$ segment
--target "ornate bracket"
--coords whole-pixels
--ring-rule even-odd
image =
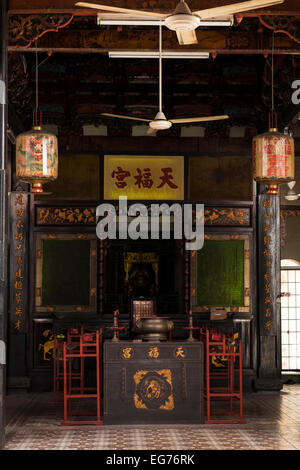
[[[282,16],[258,16],[259,20],[262,25],[269,29],[274,31],[276,33],[281,33],[285,34],[294,41],[299,44],[300,42],[300,23],[296,17]]]
[[[35,41],[48,32],[57,32],[71,23],[74,18],[74,15],[69,14],[65,15],[14,15],[9,17],[8,24],[8,45],[13,48],[22,47],[28,48]]]

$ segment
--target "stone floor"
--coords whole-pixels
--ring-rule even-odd
[[[62,403],[54,403],[51,394],[8,395],[7,403],[6,450],[143,450],[172,450],[300,450],[300,384],[286,385],[280,393],[264,392],[247,394],[244,401],[244,412],[246,424],[175,425],[164,425],[90,426],[61,426],[63,415]]]

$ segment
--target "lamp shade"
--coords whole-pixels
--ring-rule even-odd
[[[43,129],[39,126],[35,126],[31,131],[24,132],[17,136],[16,141],[16,177],[32,185],[32,193],[43,193],[42,183],[44,183],[56,180],[58,175],[58,152],[57,137],[50,132],[41,130]]]
[[[278,185],[284,183],[294,180],[294,141],[292,137],[281,133],[275,128],[271,128],[268,132],[258,135],[253,138],[253,177],[258,182],[268,186],[267,194],[278,195],[279,192]]]

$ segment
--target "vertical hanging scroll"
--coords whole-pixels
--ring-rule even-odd
[[[27,265],[27,255],[28,203],[28,194],[23,192],[12,192],[10,198],[10,208],[11,218],[10,235],[11,239],[10,248],[10,324],[12,333],[21,334],[26,332],[27,297],[28,286]]]

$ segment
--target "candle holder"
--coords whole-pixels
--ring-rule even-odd
[[[183,328],[188,330],[189,331],[189,335],[186,341],[190,342],[194,342],[198,341],[193,337],[193,330],[198,329],[198,327],[194,327],[193,325],[193,321],[192,312],[190,309],[189,314],[189,326]]]
[[[113,336],[111,340],[113,342],[117,342],[121,340],[119,340],[119,336],[118,332],[125,329],[125,326],[120,326],[122,327],[116,326],[111,326],[113,327],[108,327],[108,329],[113,330]]]
[[[119,331],[125,329],[125,326],[119,326],[118,323],[118,315],[119,311],[117,310],[114,311],[113,322],[113,326],[107,328],[113,330],[113,338],[110,340],[113,342],[118,342],[119,340]]]

